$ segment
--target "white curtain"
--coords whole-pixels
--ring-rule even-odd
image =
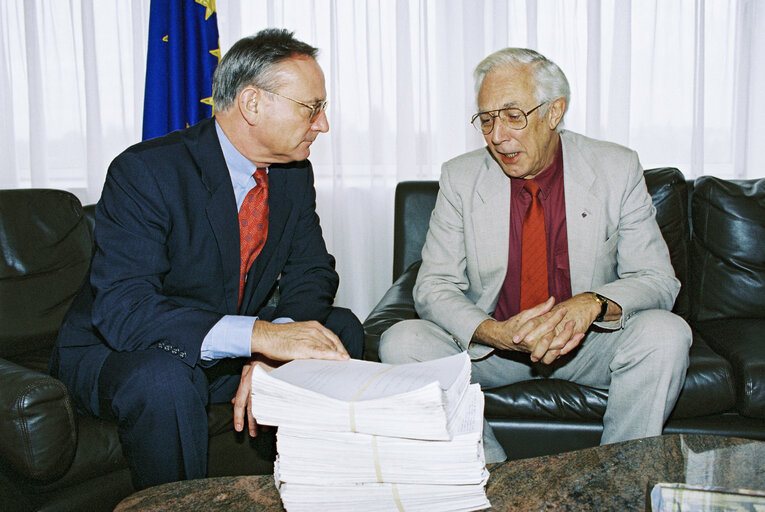
[[[221,47],[224,52],[236,39],[270,26],[291,28],[299,38],[319,47],[329,93],[330,133],[319,137],[310,156],[315,168],[319,211],[329,249],[337,257],[341,283],[337,304],[350,307],[363,319],[388,287],[391,279],[393,195],[397,181],[437,179],[441,162],[482,145],[482,137],[467,123],[475,108],[472,69],[488,53],[509,45],[535,48],[559,64],[571,82],[572,101],[564,123],[569,129],[636,148],[644,167],[676,166],[688,177],[711,174],[727,178],[765,177],[765,37],[765,1],[761,0],[360,0],[216,0]],[[149,0],[29,0],[0,2],[0,188],[43,187],[70,189],[86,204],[98,199],[108,163],[119,151],[140,140]]]

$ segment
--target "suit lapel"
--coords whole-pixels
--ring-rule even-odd
[[[567,232],[571,287],[573,295],[590,289],[595,267],[595,257],[598,241],[602,239],[598,234],[603,223],[601,202],[593,192],[592,188],[595,182],[595,173],[580,150],[564,132],[561,136],[563,147],[564,188],[565,192]]]
[[[239,278],[238,274],[240,257],[238,219],[236,202],[230,177],[217,136],[213,118],[201,122],[183,135],[190,152],[198,164],[201,179],[211,195],[205,207],[208,220],[216,240],[221,264],[222,285],[225,292],[227,314],[235,314],[237,310]]]
[[[478,263],[479,274],[486,275],[486,269],[502,269],[501,275],[498,279],[500,287],[507,271],[507,262],[509,242],[510,206],[510,180],[493,159],[487,150],[476,185],[472,216],[475,247]]]

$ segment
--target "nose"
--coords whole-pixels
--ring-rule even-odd
[[[325,109],[324,111],[323,109],[314,121],[312,125],[312,130],[320,132],[325,133],[329,131],[329,124]]]
[[[494,123],[493,130],[485,137],[489,138],[492,144],[497,145],[511,138],[510,135],[511,129],[505,126],[503,122],[499,118],[495,118]]]

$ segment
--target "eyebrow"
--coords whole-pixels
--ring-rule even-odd
[[[491,112],[508,108],[519,108],[519,102],[515,101],[510,101],[512,102],[508,102],[501,106],[497,108],[489,109],[481,109],[480,108],[479,113]]]

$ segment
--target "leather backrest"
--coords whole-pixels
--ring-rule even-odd
[[[90,229],[78,199],[70,192],[42,189],[20,189],[16,190],[0,190],[0,248],[2,252],[0,267],[0,357],[8,358],[52,346],[64,316],[88,269],[92,250]]]
[[[691,245],[692,319],[698,321],[728,318],[765,318],[765,221],[765,179],[751,180],[724,180],[709,176],[703,176],[696,179],[691,200],[692,209],[693,240]]]
[[[672,311],[686,319],[690,318],[690,299],[688,286],[689,280],[689,255],[690,229],[688,219],[688,186],[682,173],[677,168],[657,168],[644,171],[647,188],[656,209],[656,219],[669,250],[672,265],[676,275],[682,285]]]
[[[404,181],[397,185],[395,195],[394,232],[393,282],[413,263],[421,259],[421,252],[429,226],[430,216],[435,204],[439,186],[437,181]]]

